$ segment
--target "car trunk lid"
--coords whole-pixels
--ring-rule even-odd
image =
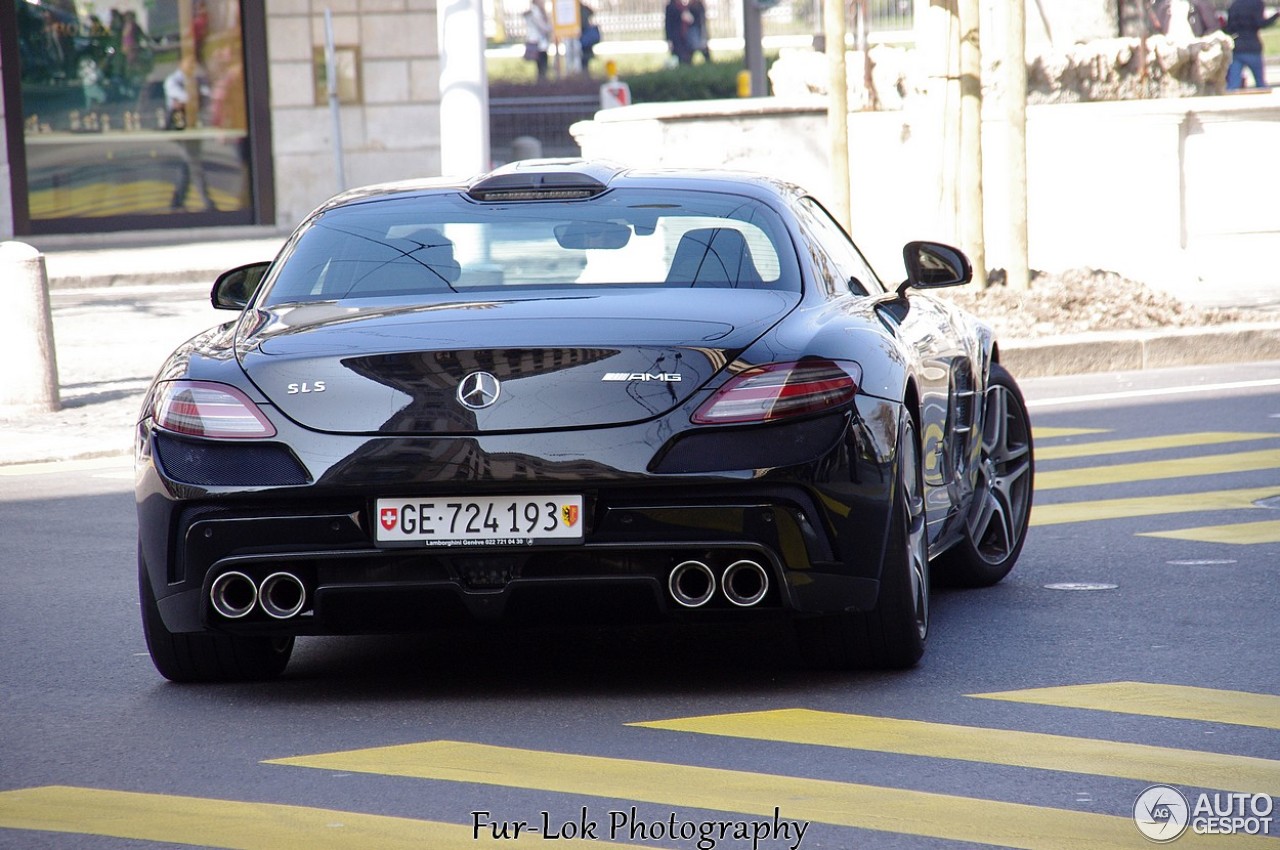
[[[797,303],[799,295],[764,291],[660,291],[522,299],[455,301],[432,304],[359,306],[326,302],[282,306],[257,313],[257,321],[243,323],[239,343],[242,366],[260,390],[290,418],[309,429],[338,433],[470,433],[577,428],[633,423],[659,416],[679,406]]]

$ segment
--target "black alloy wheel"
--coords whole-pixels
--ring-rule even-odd
[[[965,538],[940,559],[939,579],[952,586],[983,587],[996,584],[1008,574],[1016,562],[1025,541],[1033,497],[1034,464],[1031,425],[1022,393],[1008,371],[997,363],[992,365],[984,406],[982,442],[971,509],[967,518]]]

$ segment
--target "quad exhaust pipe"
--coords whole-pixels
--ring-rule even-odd
[[[306,600],[306,590],[301,580],[295,575],[285,572],[276,572],[264,579],[259,589],[259,601],[264,612],[274,619],[288,619],[298,614],[302,609]]]
[[[716,578],[711,569],[704,563],[694,560],[690,560],[681,563],[671,572],[668,583],[669,592],[677,603],[688,608],[698,608],[708,603],[716,591]]]
[[[755,606],[763,600],[769,589],[768,571],[758,562],[746,558],[731,563],[718,578],[710,566],[698,560],[683,561],[673,569],[668,580],[668,589],[672,599],[685,608],[700,608],[712,600],[718,588],[732,605],[745,608]]]
[[[239,619],[249,614],[257,602],[258,590],[250,577],[240,572],[230,571],[217,576],[211,587],[210,594],[213,607],[221,615],[229,619]]]
[[[722,584],[724,595],[734,605],[740,607],[752,607],[764,599],[769,587],[768,573],[762,565],[754,561],[745,559],[734,562],[723,573]]]
[[[293,617],[301,612],[306,602],[306,589],[301,579],[292,573],[276,572],[266,577],[260,584],[256,584],[250,576],[238,571],[228,571],[218,576],[211,585],[210,600],[215,612],[228,619],[239,619],[249,615],[257,605],[271,618],[282,620]]]

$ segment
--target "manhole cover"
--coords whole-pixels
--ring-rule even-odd
[[[1044,585],[1045,589],[1071,591],[1086,591],[1113,590],[1119,588],[1116,584],[1097,582],[1063,582]]]

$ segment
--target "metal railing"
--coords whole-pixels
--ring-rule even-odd
[[[514,159],[514,140],[525,135],[539,140],[542,156],[575,156],[581,153],[568,129],[574,122],[591,119],[600,108],[599,95],[559,95],[506,98],[489,98],[491,160],[496,164]]]
[[[591,119],[600,108],[598,95],[537,95],[489,98],[491,160],[496,164],[515,159],[514,141],[524,135],[540,141],[542,156],[576,156],[580,152],[568,129],[574,122]],[[596,21],[601,26],[605,40],[663,40],[663,0],[593,0]],[[783,0],[763,13],[765,36],[815,33],[821,28],[822,0]],[[913,28],[912,0],[870,0],[871,30],[876,33],[907,32]],[[741,37],[741,0],[706,0],[710,33],[713,38]],[[501,14],[506,26],[506,41],[520,42],[524,35],[523,13],[529,0],[497,0],[487,9],[490,37],[494,37],[494,10]]]
[[[592,0],[595,22],[600,25],[605,40],[664,40],[664,3],[660,0]],[[822,27],[822,0],[782,0],[763,12],[764,35],[787,35],[817,32]],[[495,0],[486,10],[486,31],[490,38],[504,42],[523,41],[525,29],[523,15],[528,7],[527,0]],[[871,0],[869,7],[870,29],[880,32],[903,32],[913,28],[913,0]],[[704,0],[707,8],[708,28],[712,38],[742,37],[741,0]],[[497,26],[499,16],[503,27]]]

